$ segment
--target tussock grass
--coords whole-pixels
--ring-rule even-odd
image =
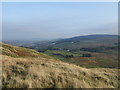
[[[10,47],[4,44],[6,46],[3,46],[3,51],[5,50],[6,53],[8,53],[7,50],[10,50],[9,55],[4,53],[3,55],[0,55],[2,58],[2,66],[3,70],[2,77],[3,87],[6,88],[117,88],[118,86],[118,70],[116,69],[102,68],[98,69],[98,68],[93,69],[89,69],[77,66],[73,64],[68,64],[50,57],[46,55],[40,54],[37,52],[36,51],[28,49],[10,46]],[[28,52],[25,57],[23,54],[22,54],[15,53],[15,50],[18,52],[18,51],[22,51],[20,52],[24,53],[25,50],[25,53]],[[38,54],[39,58],[37,56],[33,57],[35,56],[31,56],[31,52],[33,55],[33,51],[34,53],[36,52]],[[13,56],[11,55],[14,53],[20,57]],[[29,55],[30,54],[30,57]],[[41,58],[40,56],[41,55]]]
[[[38,59],[39,58],[33,60],[31,59],[15,58],[3,55],[3,86],[9,88],[48,88],[113,88],[118,87],[118,83],[117,78],[118,78],[117,69],[108,69],[110,68],[102,69],[88,69],[77,66],[72,64],[64,63],[60,61],[56,61],[52,59],[50,60],[44,58]]]
[[[1,46],[2,44],[2,47],[0,47],[0,50],[2,50],[2,55],[5,55],[18,58],[30,58],[28,57],[33,58],[31,57],[36,58],[53,58],[45,54],[41,53],[38,52],[34,50],[21,47],[18,47],[10,45],[4,43],[0,43]]]

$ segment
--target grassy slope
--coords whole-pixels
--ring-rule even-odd
[[[117,73],[117,69],[108,69],[110,68],[102,69],[88,69],[77,66],[72,64],[64,63],[48,56],[37,52],[33,50],[18,47],[14,47],[6,44],[3,44],[3,52],[5,52],[10,51],[8,56],[8,53],[3,55],[1,55],[3,59],[2,63],[3,65],[3,75],[2,73],[3,79],[3,87],[16,88],[14,87],[30,88],[56,88],[54,87],[63,88],[101,88],[99,87],[106,88],[113,88],[118,86],[117,81],[118,74]],[[13,49],[17,50],[17,52],[22,51],[22,55],[10,50],[14,50]],[[25,55],[24,53],[28,52]],[[14,54],[14,56],[11,55]],[[12,48],[7,48],[10,47]],[[33,55],[35,54],[36,56]],[[7,51],[4,51],[5,50]]]
[[[30,49],[19,47],[14,46],[3,43],[2,44],[2,54],[5,55],[18,58],[26,58],[24,57],[30,58],[28,57],[33,58],[33,57],[36,58],[53,58],[45,54],[37,52],[37,51]]]

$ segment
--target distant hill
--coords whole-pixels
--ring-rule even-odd
[[[0,56],[2,56],[2,80],[3,88],[117,88],[118,86],[118,81],[117,83],[118,78],[117,69],[102,68],[90,69],[83,68],[75,65],[62,62],[56,59],[44,54],[38,52],[34,50],[20,47],[17,47],[3,43],[0,43],[2,46],[1,48],[0,46],[0,50],[2,50],[3,54],[1,52]]]
[[[118,35],[88,35],[86,36],[79,36],[65,39],[55,40],[57,41],[42,42],[38,42],[33,44],[33,46],[30,46],[32,48],[37,49],[35,50],[46,48],[55,48],[68,49],[72,50],[76,49],[92,47],[105,46],[109,46],[109,47],[114,45],[118,43]],[[25,46],[27,47],[27,45]],[[29,48],[29,44],[28,46]]]
[[[117,38],[119,36],[115,35],[106,35],[102,34],[104,35],[100,34],[102,35],[99,34],[97,35],[92,35],[78,36],[66,39],[60,40],[63,41],[78,41],[87,40],[91,40],[102,39],[113,38]]]

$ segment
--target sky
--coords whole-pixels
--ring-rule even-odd
[[[2,3],[0,1],[0,41],[2,41]]]
[[[95,34],[118,34],[117,26],[118,20],[118,3],[116,2],[6,2],[2,3],[2,32],[3,40],[23,40],[38,39],[43,40],[52,39],[67,38],[77,36]]]

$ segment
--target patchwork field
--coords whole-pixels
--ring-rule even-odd
[[[120,38],[116,35],[89,35],[87,36],[82,36],[74,37],[66,39],[57,40],[53,41],[39,42],[34,43],[31,45],[27,45],[27,44],[22,47],[24,47],[31,48],[37,50],[39,52],[41,52],[53,57],[60,60],[65,62],[74,64],[85,67],[92,68],[90,67],[107,68],[118,68],[118,56],[119,44],[118,39]]]

